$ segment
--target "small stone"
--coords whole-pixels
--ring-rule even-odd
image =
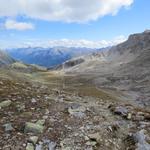
[[[34,123],[27,122],[25,125],[24,133],[25,132],[26,133],[31,132],[36,134],[41,133],[43,132],[44,128],[44,126]]]
[[[77,136],[75,137],[79,136],[79,133],[75,133],[74,136]]]
[[[48,115],[50,113],[48,109],[45,110],[45,115]]]
[[[9,100],[7,100],[0,103],[0,108],[2,108],[10,106],[12,102]]]
[[[32,116],[32,112],[24,112],[21,114],[25,117],[31,117]]]
[[[149,137],[147,133],[146,135],[147,131],[143,129],[139,131],[133,135],[135,142],[136,140],[137,150],[150,150],[150,145],[147,141],[147,140]]]
[[[90,140],[94,141],[99,142],[100,138],[101,138],[99,134],[97,133],[92,133],[94,134],[89,134],[88,136]]]
[[[85,114],[86,108],[83,106],[72,107],[74,106],[68,108],[68,113],[73,116],[81,118],[85,117]]]
[[[45,120],[44,119],[42,120],[38,120],[36,123],[36,124],[43,125],[45,124]]]
[[[86,145],[90,146],[94,146],[98,143],[94,141],[89,141],[85,143],[87,144]]]
[[[25,109],[25,105],[20,103],[16,105],[17,110],[20,112],[24,110]]]
[[[133,117],[133,120],[136,121],[143,121],[144,120],[144,116],[140,115],[137,115]]]
[[[26,150],[34,150],[34,147],[32,143],[27,143],[27,145]]]
[[[36,148],[34,149],[39,150],[55,150],[56,148],[56,143],[46,139],[43,139],[43,142],[40,141],[37,145],[36,143]]]
[[[11,124],[12,123],[10,123],[2,125],[5,127],[5,132],[9,132],[13,130],[13,128]]]
[[[35,98],[32,98],[31,102],[34,103],[36,103],[37,102]]]
[[[38,144],[36,144],[35,150],[42,150],[42,145]]]
[[[113,132],[113,130],[111,126],[108,126],[108,130],[112,132]]]
[[[44,120],[49,118],[48,117],[47,115],[46,115],[45,115],[42,117]]]
[[[32,136],[29,138],[29,142],[34,143],[32,144],[36,144],[38,140],[38,137],[36,136]]]
[[[144,115],[145,119],[150,121],[150,114],[147,113]]]
[[[49,132],[53,130],[53,128],[48,128],[47,131]]]
[[[26,147],[26,144],[25,143],[21,146]]]
[[[132,118],[132,114],[130,113],[128,113],[127,118],[129,120],[133,119]]]
[[[90,137],[86,136],[83,138],[87,141],[90,139],[88,138]]]
[[[39,141],[39,144],[42,145],[44,143],[41,141]]]
[[[121,106],[119,106],[115,108],[114,113],[119,115],[126,116],[128,112],[128,111],[125,107]]]

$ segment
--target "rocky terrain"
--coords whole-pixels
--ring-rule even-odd
[[[85,83],[81,85],[81,83],[75,77],[63,76],[62,77],[56,73],[43,72],[37,73],[33,73],[31,78],[25,77],[24,81],[19,77],[17,77],[12,79],[7,72],[7,77],[3,77],[1,72],[0,83],[0,93],[1,97],[0,106],[0,149],[5,150],[73,150],[95,150],[93,149],[102,150],[124,150],[128,149],[149,150],[150,146],[150,114],[149,110],[142,109],[130,103],[121,101],[113,95]]]
[[[150,32],[145,32],[137,35],[132,35],[127,42],[121,44],[107,51],[85,56],[68,61],[55,70],[47,71],[47,69],[31,65],[27,65],[17,61],[13,61],[0,67],[0,150],[150,150],[150,114],[148,97],[149,98],[149,62],[149,48]],[[135,99],[136,95],[138,97],[141,93],[146,97],[139,101]],[[1,62],[6,59],[3,55],[0,59]],[[142,46],[138,48],[137,44]]]
[[[123,94],[123,99],[130,99],[133,101],[135,101],[142,106],[150,106],[150,94],[149,96],[150,90],[150,31],[146,30],[148,31],[146,31],[142,33],[131,35],[127,41],[111,48],[110,50],[99,52],[91,55],[83,56],[75,59],[81,59],[82,57],[83,63],[70,67],[66,67],[64,71],[69,74],[75,74],[80,78],[87,78],[88,82],[89,80],[98,87],[104,88],[111,89],[114,91],[121,91]]]

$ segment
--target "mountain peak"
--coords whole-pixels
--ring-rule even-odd
[[[141,53],[143,49],[145,49],[149,47],[150,47],[150,30],[147,30],[141,33],[138,33],[130,35],[127,41],[124,42],[112,48],[114,49],[122,54],[123,53],[129,51],[131,53],[138,54],[136,53]]]
[[[147,29],[143,32],[146,33],[150,33],[150,29]]]

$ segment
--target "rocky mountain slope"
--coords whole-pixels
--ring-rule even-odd
[[[8,65],[11,64],[15,62],[15,60],[11,58],[8,54],[1,50],[0,51],[0,66]]]
[[[85,77],[92,81],[97,87],[103,87],[113,89],[120,91],[123,91],[126,96],[124,97],[127,97],[133,100],[135,100],[139,103],[145,105],[150,105],[150,70],[150,31],[144,31],[146,32],[131,35],[126,42],[125,42],[113,47],[109,50],[100,52],[82,57],[83,62],[80,64],[76,65],[72,67],[66,67],[64,71],[69,74],[70,73],[75,74],[81,77]],[[77,62],[77,59],[81,59],[81,57],[77,58],[76,59]]]
[[[16,73],[18,72],[22,72],[26,73],[29,72],[31,73],[37,71],[46,71],[47,69],[43,67],[36,65],[25,64],[21,62],[14,59],[5,52],[6,51],[0,50],[0,70],[1,72],[6,70],[10,70],[11,72],[15,71],[14,72],[16,71]]]

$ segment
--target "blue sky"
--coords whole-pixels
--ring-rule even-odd
[[[146,29],[150,29],[150,10],[149,12],[150,0],[108,0],[108,2],[101,0],[83,0],[83,2],[80,0],[62,0],[50,0],[52,1],[44,0],[32,0],[25,4],[24,0],[0,0],[1,5],[0,8],[0,44],[2,48],[12,47],[35,46],[63,46],[67,45],[72,46],[101,47],[116,44],[123,41],[131,34],[135,33],[142,32]]]

